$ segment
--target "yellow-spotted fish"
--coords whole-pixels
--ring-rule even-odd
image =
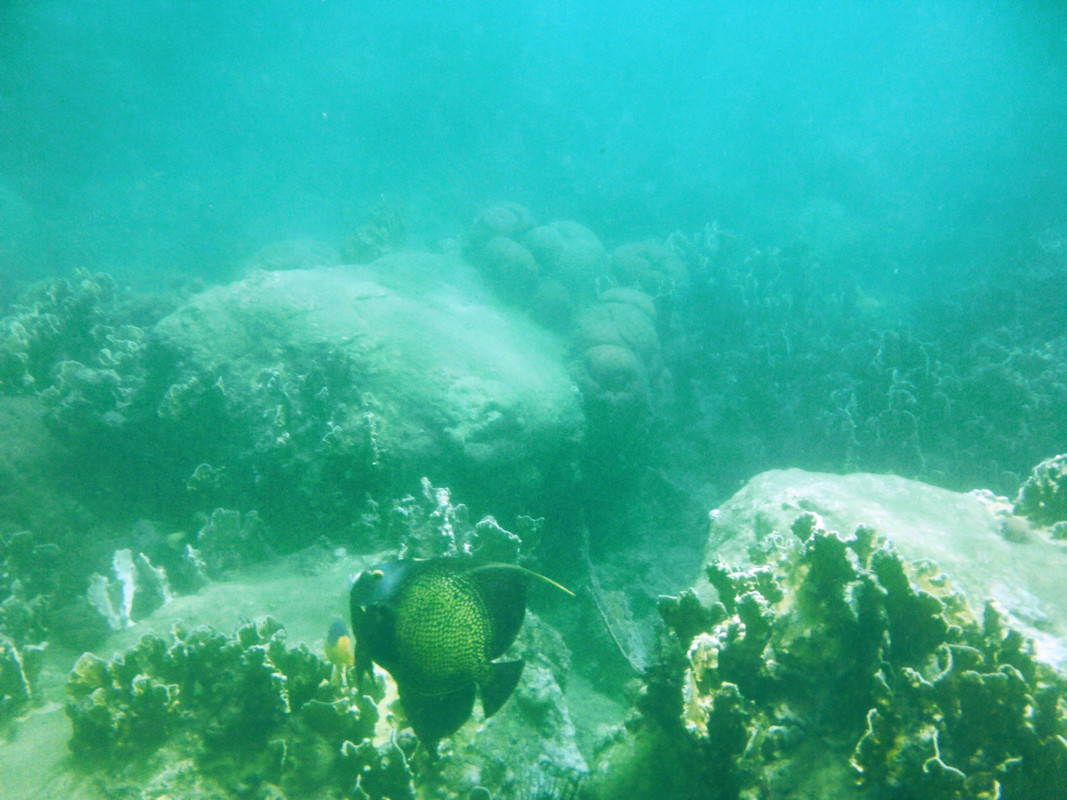
[[[571,592],[547,578],[514,565],[486,563],[462,556],[390,561],[355,576],[350,595],[352,625],[356,640],[355,665],[360,681],[372,671],[372,661],[390,673],[397,685],[402,706],[415,734],[432,755],[440,739],[457,731],[471,717],[476,690],[480,690],[482,710],[486,718],[500,710],[515,688],[525,665],[522,659],[495,663],[516,638],[525,616],[526,587],[532,576]]]

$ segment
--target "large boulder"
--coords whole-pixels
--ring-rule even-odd
[[[788,536],[795,519],[804,512],[818,513],[828,528],[848,536],[861,524],[870,526],[908,560],[930,560],[963,595],[977,616],[988,599],[995,600],[1007,613],[1012,625],[1033,639],[1039,657],[1067,670],[1067,547],[1013,515],[1010,502],[986,492],[958,493],[901,477],[863,473],[839,475],[792,470],[774,470],[759,474],[711,515],[706,564],[721,560],[740,567],[749,564],[753,545],[775,533]],[[710,591],[702,580],[697,591]]]
[[[454,487],[475,504],[495,511],[534,510],[539,497],[568,481],[585,420],[565,368],[563,344],[520,314],[492,306],[476,275],[460,259],[409,252],[391,255],[366,266],[263,272],[195,296],[156,325],[154,337],[176,366],[159,411],[190,473],[200,475],[189,486],[209,492],[246,491],[266,518],[285,516],[295,503],[306,520],[309,511],[347,516],[366,493],[411,491],[423,474]]]

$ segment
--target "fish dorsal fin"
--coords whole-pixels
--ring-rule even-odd
[[[575,593],[557,582],[538,572],[513,564],[492,562],[477,565],[470,570],[471,573],[484,570],[508,570],[515,571],[525,576],[535,578],[560,590],[572,597],[576,597]]]
[[[512,644],[521,628],[525,614],[527,577],[515,569],[502,569],[500,565],[480,565],[467,570],[466,577],[477,590],[484,602],[488,616],[489,626],[487,645],[487,656],[489,660],[497,659]]]

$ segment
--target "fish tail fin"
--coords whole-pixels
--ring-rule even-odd
[[[435,757],[438,742],[443,738],[452,734],[462,726],[471,715],[475,697],[475,685],[473,682],[449,694],[430,696],[410,693],[400,686],[400,700],[406,717],[417,737],[431,755]]]
[[[514,690],[521,676],[525,663],[523,659],[518,659],[513,661],[505,662],[491,663],[488,677],[481,685],[481,696],[483,713],[486,718],[490,717],[502,707]]]

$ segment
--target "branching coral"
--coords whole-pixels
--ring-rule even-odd
[[[72,749],[89,768],[114,769],[122,764],[135,765],[156,749],[167,749],[168,760],[191,759],[228,794],[238,795],[250,782],[273,785],[295,796],[333,796],[338,791],[351,791],[355,797],[412,797],[412,777],[404,753],[391,741],[374,738],[378,715],[373,699],[330,683],[331,667],[303,646],[287,647],[282,627],[270,617],[241,627],[229,638],[205,627],[187,630],[177,625],[168,639],[152,634],[108,662],[87,653],[79,659],[68,680],[67,712],[73,723]]]
[[[980,622],[930,565],[907,563],[869,528],[860,527],[851,538],[827,531],[816,514],[804,514],[794,523],[795,540],[765,539],[759,565],[739,572],[717,563],[708,570],[720,601],[708,609],[689,596],[661,600],[661,612],[685,658],[667,671],[652,671],[647,690],[645,717],[655,717],[655,707],[678,708],[681,724],[659,723],[653,727],[687,757],[711,796],[726,798],[777,796],[846,796],[855,781],[873,798],[925,797],[940,800],[1053,797],[1067,785],[1067,710],[1064,678],[1035,660],[1026,641],[989,604]]]
[[[7,637],[0,635],[0,723],[23,711],[34,697],[34,683],[41,666],[43,645],[26,645],[20,648]]]
[[[383,512],[372,502],[363,518],[364,535],[381,539],[388,547],[397,549],[403,556],[424,558],[445,555],[468,554],[489,561],[512,563],[525,562],[538,547],[543,520],[520,515],[514,522],[515,532],[506,530],[491,516],[487,516],[476,523],[472,522],[469,509],[464,503],[452,503],[452,493],[447,487],[434,487],[427,477],[421,479],[421,496],[408,495],[393,502],[387,511]]]
[[[0,321],[0,392],[15,394],[40,394],[50,406],[50,420],[59,433],[80,438],[124,425],[130,408],[138,401],[147,377],[145,333],[135,324],[143,314],[124,308],[118,288],[111,276],[79,270],[72,279],[58,279],[34,288],[14,308],[14,313]]]
[[[984,486],[1002,493],[1014,489],[1027,469],[1051,449],[1066,447],[1062,422],[1067,409],[1067,338],[1062,335],[1061,313],[1046,306],[1057,271],[1047,269],[1038,289],[1031,275],[1040,265],[1029,264],[986,285],[977,296],[946,302],[940,313],[912,316],[867,296],[847,270],[803,248],[744,249],[743,242],[728,243],[714,228],[696,237],[672,236],[670,243],[698,279],[677,293],[677,304],[688,339],[666,360],[679,385],[692,385],[692,434],[715,446],[724,480],[762,469],[781,452],[794,453],[794,465],[820,470],[890,472],[958,488]]]

